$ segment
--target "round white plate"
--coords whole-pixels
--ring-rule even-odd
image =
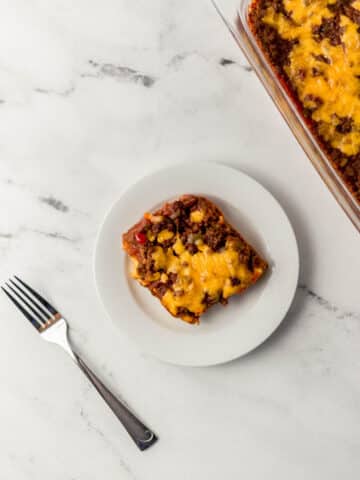
[[[132,338],[140,347],[142,351],[165,361],[181,365],[202,366],[223,363],[245,354],[263,342],[279,325],[289,308],[297,286],[299,261],[296,239],[288,219],[278,202],[260,184],[240,171],[219,164],[202,162],[195,164],[186,163],[156,172],[144,178],[127,190],[113,206],[107,215],[99,233],[95,253],[95,276],[99,295],[108,313],[118,327]],[[143,214],[185,193],[191,193],[205,196],[212,200],[223,210],[225,217],[259,252],[269,263],[270,267],[264,278],[242,295],[231,297],[226,308],[220,305],[212,307],[202,318],[199,326],[193,326],[171,316],[148,290],[138,285],[130,276],[130,262],[121,247],[121,235],[140,219]]]

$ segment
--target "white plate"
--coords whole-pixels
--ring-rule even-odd
[[[107,215],[99,233],[95,254],[95,276],[99,295],[108,313],[118,327],[125,332],[140,346],[141,350],[164,361],[182,365],[201,366],[223,363],[245,354],[263,342],[278,326],[286,314],[295,293],[298,278],[299,260],[296,240],[287,216],[272,195],[253,179],[241,172],[225,166],[213,163],[186,163],[159,171],[144,178],[127,190],[113,206]],[[264,257],[270,263],[270,269],[261,281],[242,295],[232,297],[226,307],[216,306],[203,316],[199,326],[193,326],[171,316],[148,290],[138,285],[129,275],[129,261],[121,247],[121,234],[138,221],[145,212],[160,206],[163,202],[177,197],[186,192],[205,196],[214,201],[223,211],[225,216]]]

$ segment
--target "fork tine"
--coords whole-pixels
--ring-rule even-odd
[[[14,276],[18,282],[19,282],[29,291],[30,291],[35,298],[54,315],[58,314],[57,310],[46,300],[39,294],[17,276]]]
[[[3,287],[0,287],[9,298],[18,308],[30,322],[37,330],[40,330],[41,325],[37,320],[37,319],[32,316],[13,296]]]
[[[11,279],[8,281],[18,290],[22,293],[24,297],[30,301],[48,320],[51,315],[51,314],[43,309],[37,302],[35,302],[33,298],[29,296],[29,294],[25,291],[16,283]],[[28,305],[26,301],[8,284],[6,284],[22,301],[31,309],[32,309],[32,307]],[[37,314],[38,313],[33,311],[33,313]]]
[[[12,286],[7,283],[6,284],[6,285],[21,302],[34,314],[37,319],[43,323],[46,323],[49,319],[49,314],[48,314],[29,297],[26,295],[27,298],[32,301],[32,305],[21,296]],[[19,286],[18,287],[20,291],[22,291]],[[39,309],[37,311],[35,307]],[[16,283],[14,285],[17,287]],[[43,317],[40,316],[42,315]]]

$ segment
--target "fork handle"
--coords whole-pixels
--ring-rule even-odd
[[[156,435],[147,427],[122,403],[118,400],[100,380],[91,370],[79,356],[75,355],[78,365],[88,378],[105,401],[116,416],[120,421],[140,450],[142,451],[148,448],[157,441]]]

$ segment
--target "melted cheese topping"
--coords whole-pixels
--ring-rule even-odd
[[[313,109],[312,117],[316,122],[320,122],[319,129],[320,133],[326,141],[346,155],[354,155],[360,151],[360,79],[360,36],[357,25],[344,15],[340,15],[340,25],[343,30],[341,37],[342,44],[334,46],[325,38],[319,42],[314,38],[313,29],[321,24],[323,19],[331,18],[335,15],[326,7],[336,0],[284,0],[284,6],[289,14],[289,19],[281,13],[276,13],[271,5],[262,20],[276,29],[282,38],[289,40],[297,39],[298,43],[293,46],[289,56],[290,64],[284,68],[302,103],[307,108]],[[337,132],[336,128],[344,117],[352,118],[353,124],[352,131],[345,133]],[[324,100],[321,105],[314,104],[314,96]],[[360,9],[360,0],[352,2],[352,7]],[[320,54],[328,59],[329,63],[320,60]]]
[[[192,212],[191,211],[190,217],[190,221],[195,223],[199,223],[203,220],[204,216],[204,212],[200,210],[196,210]]]
[[[160,243],[162,243],[167,240],[171,239],[174,236],[173,232],[167,230],[163,230],[158,234],[157,239],[157,241]]]
[[[254,279],[259,277],[263,270],[259,268],[253,273],[239,259],[239,253],[232,242],[228,241],[223,251],[215,252],[201,241],[197,241],[198,253],[192,254],[187,251],[178,236],[172,248],[165,249],[157,245],[152,255],[157,270],[162,268],[167,274],[171,272],[177,274],[177,278],[172,288],[168,290],[162,298],[162,302],[172,314],[176,315],[179,307],[184,307],[196,314],[201,314],[207,307],[203,302],[205,293],[214,300],[219,300],[220,296],[227,298],[246,288]],[[239,285],[232,286],[231,278],[240,279]]]

